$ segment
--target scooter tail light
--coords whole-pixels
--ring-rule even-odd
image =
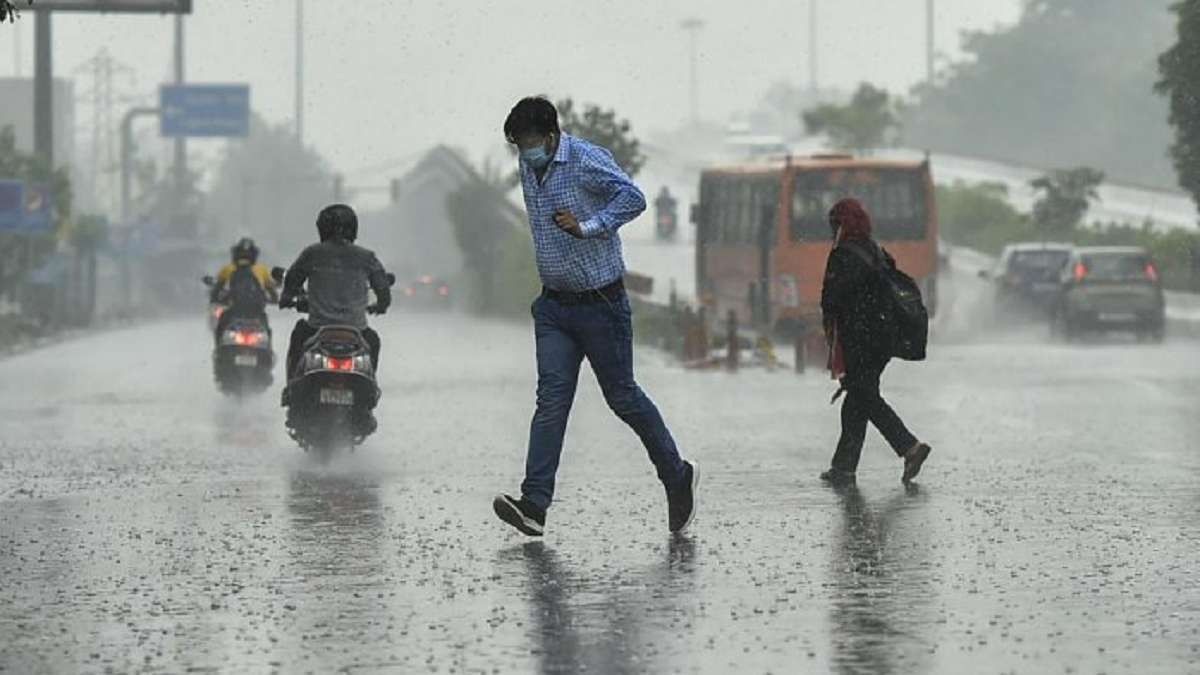
[[[1081,261],[1075,265],[1073,272],[1074,280],[1077,282],[1083,281],[1087,277],[1088,271],[1086,266]]]
[[[354,371],[354,358],[340,358],[326,357],[326,366],[329,370],[338,371]]]

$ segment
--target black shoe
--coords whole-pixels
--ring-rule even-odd
[[[528,536],[539,537],[544,534],[545,511],[532,504],[523,497],[518,501],[507,494],[495,497],[493,504],[494,511],[499,518]]]
[[[902,482],[907,483],[916,477],[920,471],[923,463],[928,457],[932,449],[928,444],[922,443],[918,443],[904,455],[904,470],[902,476]]]
[[[696,492],[700,477],[696,463],[684,461],[684,480],[682,485],[674,490],[667,488],[667,493],[669,509],[669,530],[673,533],[683,532],[692,522],[696,514],[698,503]]]
[[[854,484],[856,481],[856,473],[845,471],[833,468],[831,468],[820,474],[819,479],[831,485],[843,485]]]

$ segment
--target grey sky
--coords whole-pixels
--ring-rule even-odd
[[[477,157],[498,145],[502,118],[518,96],[537,91],[615,106],[642,130],[674,126],[687,117],[687,43],[678,21],[692,15],[708,22],[699,40],[702,117],[719,121],[751,105],[773,80],[807,81],[807,0],[563,0],[551,3],[510,0],[308,0],[307,138],[340,168],[349,172],[415,153],[440,140],[467,148]],[[291,122],[293,105],[293,0],[196,0],[196,13],[188,19],[188,77],[195,81],[242,81],[251,83],[253,106],[272,122]],[[924,0],[820,0],[820,67],[822,84],[849,87],[863,79],[903,91],[924,76]],[[65,75],[103,46],[137,70],[136,89],[150,96],[170,71],[171,22],[167,17],[88,16],[56,15],[56,70]],[[1015,21],[1022,0],[938,0],[938,49],[956,56],[960,32]],[[12,27],[1,27],[0,75],[13,73]],[[24,74],[31,73],[32,15],[21,20]],[[206,155],[220,146],[216,141],[192,146]]]

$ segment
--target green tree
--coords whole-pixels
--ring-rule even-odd
[[[1196,77],[1200,70],[1200,0],[1185,0],[1173,6],[1177,19],[1177,43],[1160,56],[1158,63],[1160,76],[1155,89],[1169,99],[1169,121],[1176,134],[1170,151],[1178,177],[1179,185],[1191,194],[1196,202],[1200,205],[1200,78]]]
[[[569,97],[555,103],[559,113],[560,126],[564,132],[579,137],[606,148],[612,153],[616,162],[631,177],[635,176],[644,165],[646,158],[641,151],[639,140],[633,135],[631,122],[626,119],[618,119],[616,111],[611,109],[606,110],[592,104],[582,105],[582,111],[577,110],[575,102]]]
[[[1097,189],[1104,179],[1104,172],[1088,167],[1056,170],[1034,180],[1030,184],[1039,195],[1032,209],[1032,222],[1041,232],[1061,235],[1073,233],[1081,224],[1092,202],[1099,199]]]
[[[0,0],[0,23],[7,21],[14,22],[19,15],[19,8],[13,4],[12,0]],[[26,0],[27,6],[32,6],[34,0]]]
[[[1040,167],[1094,166],[1123,181],[1167,187],[1175,182],[1166,150],[1170,142],[1166,103],[1151,90],[1157,76],[1155,59],[1171,42],[1172,18],[1166,8],[1175,0],[1032,0],[1025,3],[1019,20],[1014,25],[988,32],[967,33],[962,43],[963,59],[944,70],[933,85],[922,85],[913,91],[913,104],[903,112],[903,142],[909,146],[936,151],[1007,160]]]
[[[936,200],[941,236],[951,243],[988,253],[995,254],[1012,241],[1033,236],[1028,218],[1010,204],[1007,186],[1002,183],[989,183],[969,184],[960,180],[948,185],[938,185],[936,189]]]
[[[836,149],[862,152],[892,144],[894,140],[892,132],[898,128],[898,118],[895,105],[887,91],[875,87],[868,83],[862,83],[847,105],[822,104],[802,113],[802,119],[808,134],[825,134]]]
[[[480,313],[505,316],[517,316],[527,311],[529,299],[535,295],[539,284],[531,244],[527,230],[520,226],[518,213],[509,204],[505,195],[507,189],[495,171],[485,171],[483,176],[475,177],[447,196],[446,205],[456,240],[463,254],[463,263],[471,287],[472,309]]]

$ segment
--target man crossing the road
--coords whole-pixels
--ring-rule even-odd
[[[556,109],[546,98],[532,97],[519,100],[504,124],[505,139],[518,148],[521,180],[543,291],[533,304],[538,379],[536,409],[531,425],[525,473],[519,500],[507,495],[496,496],[493,505],[499,518],[529,536],[541,536],[552,497],[570,409],[573,403],[581,362],[586,356],[611,410],[639,436],[667,492],[669,531],[680,532],[690,524],[696,512],[695,492],[699,477],[695,463],[683,460],[657,408],[636,383],[633,375],[631,309],[623,284],[625,270],[618,229],[646,209],[645,196],[615,162],[610,151],[560,131]]]

